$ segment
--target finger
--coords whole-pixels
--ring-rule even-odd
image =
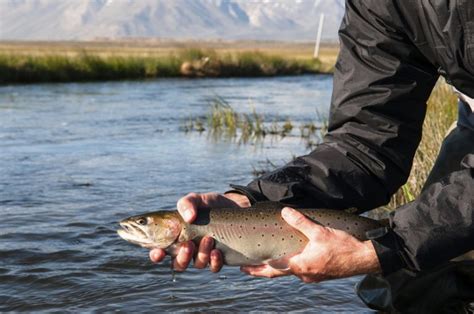
[[[317,224],[312,221],[305,216],[301,213],[289,207],[284,207],[281,214],[284,220],[290,225],[304,234],[307,238],[313,238],[318,237],[320,233],[325,231],[324,227]]]
[[[207,193],[201,194],[201,199],[202,201],[201,206],[204,206],[209,208],[222,207],[230,207],[228,208],[236,207],[240,207],[237,203],[236,201],[220,194],[210,192],[212,193]]]
[[[149,254],[150,260],[154,263],[158,263],[162,261],[165,258],[166,254],[164,250],[160,249],[154,249],[149,252]]]
[[[207,237],[203,237],[200,243],[196,257],[194,262],[194,266],[199,269],[205,268],[209,263],[210,259],[211,251],[214,245],[214,241],[211,237],[205,236]]]
[[[299,276],[299,279],[303,281],[305,283],[316,283],[321,281],[322,280],[318,280],[316,277],[304,276]]]
[[[210,270],[215,273],[220,271],[223,266],[223,259],[222,254],[219,250],[215,249],[211,251],[210,260]]]
[[[258,277],[273,278],[287,275],[291,274],[286,270],[278,270],[273,268],[269,265],[258,265],[256,266],[241,266],[240,270],[245,273],[252,276]]]
[[[188,266],[192,258],[194,250],[194,243],[190,241],[183,243],[176,258],[174,259],[172,265],[174,270],[179,271],[184,271]]]
[[[186,222],[190,223],[195,220],[195,219],[197,215],[197,208],[200,207],[200,206],[202,202],[201,195],[196,193],[190,193],[178,200],[177,205],[177,207],[178,211]]]

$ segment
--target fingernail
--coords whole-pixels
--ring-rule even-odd
[[[153,254],[152,255],[153,259],[155,259],[155,260],[159,258],[159,253],[155,251],[151,253]]]
[[[186,207],[183,211],[183,216],[186,221],[190,221],[192,219],[193,213],[191,209],[187,208]]]
[[[284,207],[281,213],[283,218],[287,220],[293,220],[293,216],[292,215],[297,212],[293,209],[289,207]]]

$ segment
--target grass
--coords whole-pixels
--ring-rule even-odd
[[[304,140],[308,147],[319,143],[327,129],[327,124],[323,118],[323,123],[312,121],[300,123],[298,128],[296,123],[287,118],[283,119],[276,117],[271,120],[267,119],[264,115],[259,113],[254,109],[250,113],[238,113],[224,98],[217,97],[211,101],[209,112],[206,119],[202,117],[190,117],[184,124],[182,129],[186,132],[190,132],[195,131],[201,133],[206,131],[215,139],[237,140],[240,143],[247,143],[251,141],[259,141],[269,136],[273,137],[277,136],[282,138],[288,136],[297,136]],[[295,134],[295,130],[299,130],[299,134]]]
[[[166,54],[110,54],[106,55],[92,51],[84,50],[65,53],[16,53],[11,50],[0,50],[0,83],[66,82],[71,81],[91,81],[177,77],[254,77],[321,73],[323,67],[320,61],[310,58],[305,59],[266,53],[257,50],[253,51],[220,52],[211,49],[193,48],[172,51]]]

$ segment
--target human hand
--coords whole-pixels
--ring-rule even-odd
[[[208,208],[224,207],[228,208],[235,207],[250,207],[250,200],[244,195],[236,193],[228,193],[223,195],[216,193],[206,193],[202,194],[190,193],[178,201],[177,206],[178,211],[186,222],[191,223],[196,219],[198,210]],[[217,272],[222,268],[223,260],[221,252],[217,249],[213,249],[214,245],[214,241],[212,237],[203,237],[200,243],[194,262],[194,266],[200,269],[205,268],[209,263],[211,272]],[[177,256],[173,259],[172,264],[173,269],[177,271],[184,271],[188,266],[193,256],[196,249],[195,245],[191,240],[180,245]],[[166,257],[166,252],[162,249],[154,249],[150,251],[150,258],[152,262],[157,263],[162,261]]]
[[[330,228],[324,227],[315,223],[296,210],[287,207],[282,210],[282,217],[289,224],[303,233],[309,240],[302,252],[289,258],[288,262],[289,268],[286,270],[277,270],[268,265],[248,266],[241,267],[242,271],[253,276],[270,278],[294,274],[306,283],[348,277],[361,274],[374,273],[380,272],[381,268],[375,251],[371,241],[360,241],[346,232]]]

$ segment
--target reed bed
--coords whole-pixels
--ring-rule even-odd
[[[101,55],[83,51],[75,54],[14,54],[6,52],[0,53],[0,83],[66,82],[71,81],[90,81],[179,77],[253,77],[318,73],[322,70],[320,60],[306,59],[295,59],[253,51],[219,53],[209,49],[185,49],[185,50],[163,55],[142,56],[138,55]]]
[[[223,98],[217,97],[211,100],[209,114],[205,117],[190,117],[184,124],[182,129],[186,132],[190,132],[195,131],[201,133],[205,131],[214,139],[235,140],[240,143],[245,143],[263,140],[265,137],[276,137],[283,138],[288,136],[299,137],[304,140],[308,147],[320,141],[327,128],[327,122],[308,121],[303,123],[297,123],[288,118],[282,118],[274,117],[272,120],[267,118],[253,109],[251,113],[239,113]]]

